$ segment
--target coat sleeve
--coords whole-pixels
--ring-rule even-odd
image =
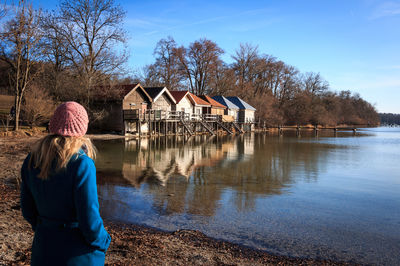
[[[103,226],[103,222],[100,216],[96,182],[96,169],[93,161],[87,157],[80,157],[78,160],[77,172],[76,172],[74,188],[74,202],[77,213],[77,217],[80,229],[87,243],[95,248],[105,252],[110,244],[111,238]]]
[[[21,177],[22,183],[21,181],[20,200],[21,208],[23,217],[31,224],[33,230],[35,231],[38,213],[36,207],[34,199],[28,185],[28,163],[30,156],[28,155],[23,164],[21,170]]]

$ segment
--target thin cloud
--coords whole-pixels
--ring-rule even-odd
[[[151,31],[144,34],[144,35],[148,36],[153,35],[159,33],[159,31],[157,30],[153,30],[155,31]]]
[[[229,18],[228,16],[220,16],[218,17],[210,18],[202,20],[196,21],[189,23],[185,23],[179,24],[179,21],[174,23],[178,23],[177,25],[173,26],[166,27],[164,26],[168,23],[164,23],[163,25],[158,25],[154,24],[154,27],[151,28],[155,28],[157,29],[144,33],[144,35],[148,36],[156,34],[158,34],[161,30],[158,30],[161,28],[162,30],[163,32],[168,31],[185,28],[198,25],[206,24],[218,21]]]
[[[198,25],[207,24],[209,23],[218,21],[229,18],[229,16],[220,16],[218,17],[217,17],[201,20],[189,23],[178,25],[167,28],[167,30],[171,30],[185,28]]]
[[[391,2],[385,2],[380,5],[377,7],[376,7],[374,11],[370,17],[370,19],[374,20],[375,19],[379,19],[381,18],[395,16],[400,15],[400,2],[395,2],[389,1]]]
[[[246,15],[254,15],[271,11],[271,9],[262,8],[264,9],[256,9],[248,10],[230,15],[219,16],[207,18],[201,20],[185,23],[181,21],[163,21],[162,23],[159,21],[156,23],[146,20],[136,19],[139,25],[146,26],[149,31],[143,34],[148,36],[160,33],[161,32],[170,31],[180,29],[217,22],[232,19]],[[253,29],[255,25],[249,25],[240,29],[236,29],[236,31],[244,32]],[[263,23],[265,27],[265,25],[273,24],[271,20],[267,22]],[[130,25],[134,25],[135,20],[132,20]],[[176,25],[170,25],[174,23]]]
[[[133,18],[128,18],[126,19],[125,20],[125,24],[129,26],[133,26],[143,28],[147,28],[156,26],[156,24],[148,20]]]
[[[270,26],[279,22],[281,20],[277,19],[265,19],[258,21],[254,22],[254,21],[250,23],[251,22],[242,23],[239,25],[229,27],[228,31],[229,30],[235,32],[242,33],[251,31],[260,30]]]
[[[255,9],[243,11],[243,12],[239,14],[242,15],[254,15],[262,13],[270,12],[274,10],[273,9],[267,8],[261,8],[259,9]]]

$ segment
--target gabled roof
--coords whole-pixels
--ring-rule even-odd
[[[149,94],[152,99],[153,102],[157,101],[157,100],[164,92],[169,97],[174,104],[176,103],[175,99],[174,98],[171,94],[166,87],[144,87],[145,91]]]
[[[207,102],[195,95],[191,93],[189,93],[190,96],[195,104],[196,105],[205,106],[209,106],[207,107],[211,106],[210,103]]]
[[[239,110],[240,108],[229,100],[223,96],[213,96],[215,97],[211,97],[215,100],[228,108],[228,109]]]
[[[139,83],[135,83],[135,84],[117,85],[121,88],[123,95],[124,96],[125,96],[131,91],[134,89],[136,89],[136,87],[141,86]]]
[[[124,85],[120,85],[122,89],[124,97],[122,98],[125,99],[134,91],[138,89],[142,91],[145,96],[147,96],[149,102],[152,102],[152,98],[151,97],[142,86],[138,83],[136,84]]]
[[[227,107],[223,105],[210,97],[206,95],[201,95],[200,98],[206,101],[210,104],[211,104],[212,107],[224,109]]]
[[[105,85],[95,86],[94,88],[93,97],[95,101],[98,101],[106,99],[109,100],[118,101],[126,99],[126,97],[134,91],[138,89],[143,93],[149,102],[151,102],[151,98],[148,94],[139,83],[136,83],[132,84],[127,84],[121,85],[123,84],[111,85]]]
[[[229,100],[236,105],[242,110],[243,109],[249,110],[256,111],[256,109],[244,101],[240,98],[236,96],[231,96],[233,97],[227,97],[228,99]]]
[[[171,94],[174,98],[176,102],[176,104],[180,104],[178,103],[190,92],[188,91],[170,91]]]

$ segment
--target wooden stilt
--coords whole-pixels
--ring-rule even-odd
[[[152,130],[151,114],[149,114],[149,120],[148,124],[149,122],[148,129],[148,135],[151,136]]]

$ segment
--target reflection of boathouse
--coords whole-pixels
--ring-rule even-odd
[[[144,186],[156,199],[156,208],[163,213],[188,211],[190,213],[209,216],[213,214],[222,195],[222,191],[227,188],[237,191],[236,199],[238,208],[253,206],[256,195],[273,194],[279,193],[285,183],[279,172],[268,175],[264,172],[259,172],[253,167],[254,163],[259,164],[272,159],[273,153],[265,155],[255,155],[255,148],[254,135],[244,135],[240,136],[226,136],[222,138],[213,137],[205,139],[201,136],[193,137],[186,141],[184,137],[175,137],[125,141],[125,153],[122,170],[124,179],[137,188]],[[212,175],[207,169],[213,169]],[[172,196],[165,197],[165,193]],[[265,183],[265,179],[271,180]]]
[[[163,218],[179,221],[180,215],[195,219],[195,215],[205,216],[205,221],[214,214],[224,210],[228,204],[244,213],[260,204],[260,199],[290,192],[292,187],[299,181],[313,182],[329,158],[330,151],[339,147],[328,144],[319,144],[310,150],[309,142],[283,141],[257,134],[245,134],[238,136],[197,136],[189,138],[174,136],[163,138],[144,138],[136,140],[99,142],[99,160],[95,163],[99,172],[99,194],[102,211],[125,220],[127,216],[138,217],[140,223],[144,213],[150,212],[156,216],[155,221],[159,222],[159,216],[170,216]],[[269,206],[262,206],[267,212]]]
[[[181,176],[188,179],[196,168],[204,166],[212,166],[222,158],[223,154],[213,146],[206,146],[199,144],[186,143],[183,147],[178,147],[174,145],[182,145],[179,138],[183,137],[177,137],[176,142],[168,144],[162,143],[166,147],[160,149],[159,144],[156,139],[150,140],[131,140],[125,142],[125,153],[132,154],[124,157],[122,168],[123,175],[134,187],[139,187],[141,183],[151,181],[164,186],[169,178],[173,176]],[[162,139],[157,139],[161,142]]]
[[[160,214],[179,213],[187,213],[211,216],[223,201],[230,200],[234,202],[238,209],[247,209],[253,207],[258,197],[264,197],[284,193],[286,188],[296,181],[293,176],[293,170],[298,171],[299,166],[309,169],[321,158],[320,148],[311,153],[299,143],[294,146],[290,141],[283,144],[288,146],[282,149],[282,143],[270,142],[263,136],[252,134],[246,134],[237,136],[196,136],[189,138],[182,136],[174,136],[163,138],[146,138],[122,141],[114,141],[105,147],[100,146],[100,150],[107,148],[108,152],[100,154],[101,163],[97,167],[103,177],[110,179],[111,174],[104,174],[104,164],[109,170],[111,165],[115,165],[115,170],[119,170],[119,181],[122,186],[134,186],[133,193],[145,193],[151,200],[152,207]],[[105,183],[101,180],[100,185]]]

